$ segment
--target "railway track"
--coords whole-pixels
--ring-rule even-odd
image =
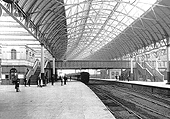
[[[109,109],[117,119],[170,119],[170,100],[161,98],[161,97],[156,98],[156,96],[150,95],[149,97],[149,94],[140,94],[139,92],[131,91],[131,90],[120,87],[119,87],[105,83],[101,85],[100,84],[99,82],[96,82],[97,85],[96,86],[94,81],[93,84],[94,85],[89,85],[89,86],[103,102]]]
[[[111,96],[106,92],[97,87],[93,87],[95,86],[91,87],[91,88],[98,96],[110,111],[116,118],[117,119],[142,119],[142,117],[141,117],[134,112],[130,109],[125,106]]]

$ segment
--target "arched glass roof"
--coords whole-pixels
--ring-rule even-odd
[[[67,23],[68,36],[68,40],[67,55],[68,59],[82,59],[93,54],[94,53],[111,41],[115,41],[113,40],[120,34],[133,22],[149,9],[153,4],[157,2],[157,0],[104,0],[65,0],[66,7],[65,5]]]
[[[89,59],[92,60],[100,59],[103,60],[109,60],[121,57],[127,54],[133,53],[133,52],[142,48],[158,42],[169,37],[170,33],[169,22],[170,24],[169,12],[170,14],[170,0],[30,0],[32,1],[24,0],[15,0],[14,3],[17,7],[17,11],[22,11],[23,15],[27,23],[32,25],[36,28],[36,33],[39,42],[45,44],[46,47],[50,52],[56,59],[77,60]]]

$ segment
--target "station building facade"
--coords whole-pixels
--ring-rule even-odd
[[[18,78],[21,79],[21,85],[23,82],[23,80],[25,76],[32,67],[37,59],[36,56],[36,51],[35,51],[26,45],[14,45],[4,44],[0,44],[0,48],[1,66],[1,72],[0,76],[1,78],[1,84],[10,84],[12,83],[11,78],[11,73],[14,72],[12,71],[17,72]]]

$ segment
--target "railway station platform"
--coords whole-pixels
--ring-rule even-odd
[[[101,101],[87,86],[80,82],[72,81],[71,82],[67,82],[67,85],[61,86],[60,82],[56,82],[53,87],[50,83],[45,87],[38,87],[34,85],[29,86],[31,87],[26,87],[22,85],[20,85],[20,92],[15,92],[14,87],[14,85],[0,85],[0,119],[116,119]]]
[[[101,80],[114,81],[116,81],[124,83],[128,83],[132,84],[130,83],[135,84],[144,85],[148,86],[152,86],[165,88],[169,88],[170,90],[170,84],[167,84],[167,80],[164,80],[164,82],[153,82],[139,81],[121,81],[114,79],[99,79]],[[99,80],[98,78],[97,80]]]
[[[167,80],[166,80],[163,82],[153,82],[137,81],[121,81],[114,79],[95,79],[98,80],[102,80],[109,81],[113,82],[113,84],[120,86],[129,88],[141,91],[150,93],[155,94],[167,96],[170,96],[170,84],[167,84]]]

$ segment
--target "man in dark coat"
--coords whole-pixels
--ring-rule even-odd
[[[24,82],[25,88],[27,83],[26,75],[24,78]]]
[[[63,80],[61,76],[59,76],[59,80],[61,80],[61,87],[63,84]]]
[[[41,78],[39,76],[37,79],[37,85],[38,87],[42,87],[41,84]]]
[[[66,85],[67,78],[65,74],[64,79],[64,85]]]
[[[15,82],[15,86],[16,92],[19,92],[19,87],[20,79],[18,77],[17,80]]]
[[[30,78],[28,81],[28,85],[30,86],[31,80]]]
[[[54,85],[55,75],[53,73],[51,81],[52,83],[52,85]]]

